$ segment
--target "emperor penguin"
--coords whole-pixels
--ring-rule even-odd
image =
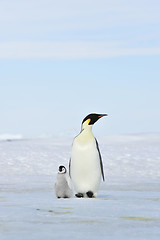
[[[68,177],[67,171],[65,167],[61,165],[60,167],[59,165],[59,170],[58,172],[56,181],[54,187],[55,193],[57,198],[71,198],[73,194],[72,188],[70,182],[69,175]]]
[[[108,115],[106,114],[101,114],[91,113],[84,118],[82,122],[80,134],[74,138],[72,148],[71,156],[69,164],[69,173],[74,186],[76,192],[75,196],[80,198],[83,197],[87,197],[92,198],[97,196],[97,194],[99,187],[101,179],[105,180],[104,175],[102,159],[99,148],[98,143],[92,132],[92,127],[94,123],[102,117]]]

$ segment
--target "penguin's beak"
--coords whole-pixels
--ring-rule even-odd
[[[104,116],[109,116],[106,114],[101,114],[97,117],[100,118]]]

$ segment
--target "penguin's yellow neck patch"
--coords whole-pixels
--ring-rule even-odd
[[[88,129],[92,128],[92,125],[89,125],[90,121],[91,123],[91,119],[87,119],[82,125],[82,131],[84,129]]]
[[[88,121],[88,126],[89,124],[91,120],[91,119],[86,120]]]

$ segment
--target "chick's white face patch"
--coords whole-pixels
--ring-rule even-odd
[[[61,173],[65,173],[65,168],[63,166]]]

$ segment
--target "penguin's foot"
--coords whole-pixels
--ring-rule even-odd
[[[94,196],[93,192],[92,191],[88,191],[86,194],[89,198],[93,198]]]
[[[66,194],[63,198],[69,198]]]
[[[81,193],[78,193],[74,195],[78,198],[83,198],[85,196]]]

